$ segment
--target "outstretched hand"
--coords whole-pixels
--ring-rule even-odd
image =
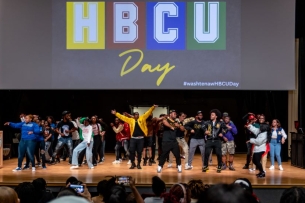
[[[10,123],[11,122],[7,122],[3,124],[6,126],[7,124],[7,127]]]
[[[112,115],[116,114],[116,110],[114,109],[115,110],[111,110],[111,114],[114,114]]]
[[[155,104],[153,105],[155,108],[159,106]]]

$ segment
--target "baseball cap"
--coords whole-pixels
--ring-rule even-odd
[[[62,117],[63,116],[70,113],[69,111],[63,111],[62,113]]]
[[[202,115],[202,111],[197,111],[197,112],[196,116],[197,115],[201,113]]]
[[[223,117],[228,117],[230,115],[226,112],[223,112]]]
[[[172,113],[177,111],[175,110],[173,110],[173,109],[168,112]]]

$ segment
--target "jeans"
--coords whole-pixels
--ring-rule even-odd
[[[192,164],[193,158],[197,147],[198,145],[201,153],[202,161],[202,165],[204,166],[205,150],[205,140],[203,139],[196,139],[192,138],[190,141],[190,149],[189,154],[188,165],[191,166]]]
[[[171,141],[169,142],[162,142],[162,152],[161,156],[159,160],[159,166],[163,167],[164,164],[170,152],[172,152],[174,155],[176,159],[176,164],[178,165],[176,166],[181,165],[180,151],[179,146],[177,141]]]
[[[247,153],[246,164],[244,165],[249,166],[250,162],[251,162],[252,150],[252,144],[249,142],[245,143],[247,144]]]
[[[281,165],[281,143],[276,141],[278,140],[276,139],[271,139],[270,146],[270,155],[271,165],[274,165],[274,159],[275,155],[278,163],[278,165]]]
[[[87,145],[87,141],[82,141],[84,142],[79,143],[73,151],[72,160],[72,165],[78,166],[76,165],[80,164],[78,162],[78,157],[79,153],[83,151],[85,148],[86,150],[86,157],[88,165],[89,168],[93,167],[92,160],[92,155],[93,141],[91,141],[89,146]]]
[[[46,151],[45,155],[47,160],[50,160],[51,159],[52,151],[52,142],[51,141],[47,141],[46,143],[45,141],[45,153]]]
[[[220,140],[208,140],[206,141],[205,150],[205,154],[204,165],[207,166],[208,166],[208,163],[211,151],[213,150],[211,149],[214,149],[217,157],[218,165],[219,166],[221,167],[222,165],[222,151],[221,153],[222,144]]]
[[[122,144],[126,153],[126,156],[129,156],[129,152],[128,147],[129,143],[128,140],[124,140],[120,142],[118,140],[115,147],[115,153],[117,162],[120,158],[120,149],[122,146]]]
[[[73,145],[72,138],[70,137],[65,138],[61,137],[60,140],[59,138],[56,146],[55,151],[53,154],[54,159],[56,157],[59,150],[62,149],[65,144],[68,146],[69,152],[69,161],[71,164],[72,159]]]
[[[36,145],[36,140],[27,140],[21,139],[18,146],[18,167],[20,167],[21,169],[23,159],[26,153],[28,157],[32,164],[32,167],[35,167],[35,161],[34,156]]]
[[[130,159],[132,163],[135,161],[135,152],[137,152],[138,165],[139,164],[140,164],[142,156],[142,152],[144,147],[144,138],[137,139],[133,138],[131,138],[130,141],[130,149],[129,147],[130,155]]]
[[[99,151],[100,161],[102,161],[103,157],[104,159],[105,153],[105,144],[106,144],[105,140],[103,141],[101,141],[101,143]]]
[[[177,141],[179,145],[183,150],[185,154],[185,165],[188,164],[189,160],[189,148],[187,143],[185,139],[183,137],[182,139],[178,138],[177,137]],[[170,152],[169,159],[169,163],[172,163],[173,158],[173,154],[171,153]]]

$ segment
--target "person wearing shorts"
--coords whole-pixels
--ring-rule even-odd
[[[233,165],[234,156],[235,152],[235,146],[234,137],[237,133],[237,129],[233,122],[230,122],[230,118],[227,114],[224,118],[224,122],[227,127],[227,132],[223,135],[222,146],[222,170],[225,170],[228,166],[229,170],[235,171],[235,169]],[[227,153],[229,153],[229,159],[228,163],[230,164],[227,164]]]

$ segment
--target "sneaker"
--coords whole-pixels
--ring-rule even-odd
[[[206,172],[210,169],[209,168],[208,166],[204,166],[202,169],[202,172]]]
[[[194,167],[188,165],[185,165],[185,170],[190,170]]]
[[[272,166],[268,169],[270,170],[274,170],[274,165],[270,165]]]
[[[42,170],[43,168],[44,170],[48,168],[46,166],[42,166]]]
[[[34,167],[32,167],[32,172],[35,172],[36,170],[36,168]]]
[[[217,169],[217,173],[221,173],[222,167],[223,166],[218,166]]]
[[[84,160],[82,164],[87,164],[87,160]]]
[[[283,171],[283,169],[282,165],[279,165],[279,170]]]
[[[221,168],[221,170],[226,170],[227,166],[224,164]]]
[[[77,165],[73,166],[71,166],[70,169],[76,169],[80,167]]]
[[[21,171],[23,170],[19,167],[16,167],[16,168],[11,171],[17,172],[15,171]]]
[[[29,166],[24,166],[22,170],[29,170],[30,169]]]
[[[178,165],[178,173],[182,173],[182,169],[181,165]]]
[[[249,172],[250,170],[251,172],[257,170],[254,168],[249,168]]]
[[[249,165],[243,165],[245,166],[241,169],[249,169]]]
[[[97,166],[97,163],[94,163],[93,166]]]
[[[118,160],[113,161],[115,162],[111,162],[114,164],[118,164],[122,163]]]
[[[122,159],[119,159],[120,164],[122,161]]]
[[[134,162],[132,162],[130,168],[128,169],[134,169],[136,166]]]
[[[172,163],[168,164],[168,168],[172,168],[172,164],[170,164]]]
[[[161,173],[162,169],[162,167],[160,166],[158,166],[157,171],[157,173]]]
[[[234,171],[235,171],[235,169],[232,164],[230,167],[229,165],[229,170]]]
[[[90,167],[88,168],[90,169],[94,169],[94,166]]]
[[[98,164],[102,164],[103,162],[104,161],[100,160],[96,163]]]
[[[137,169],[142,169],[140,163],[137,164]]]
[[[257,178],[265,178],[265,173],[261,173],[259,174],[258,174]]]
[[[156,161],[154,160],[152,160],[152,164],[156,164]]]
[[[130,159],[127,163],[127,165],[130,165],[131,163]]]

